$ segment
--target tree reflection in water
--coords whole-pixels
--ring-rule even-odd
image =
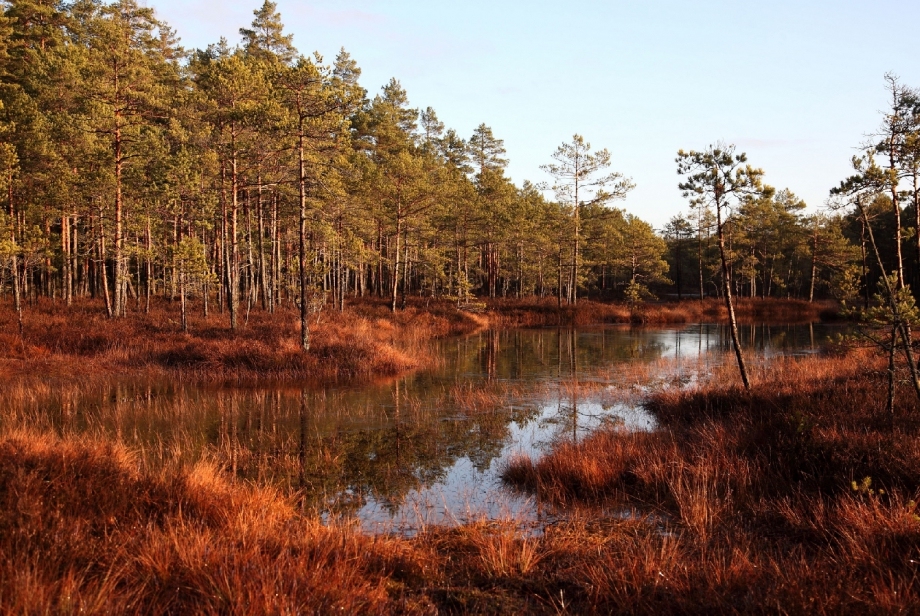
[[[198,387],[177,381],[124,380],[83,384],[48,383],[28,390],[11,388],[0,392],[7,430],[18,425],[62,434],[88,433],[122,443],[138,452],[138,463],[152,467],[209,461],[240,479],[273,485],[299,498],[304,508],[328,514],[355,514],[372,522],[396,518],[421,502],[442,501],[435,520],[459,515],[450,508],[495,508],[499,466],[517,451],[537,452],[560,438],[577,440],[600,425],[617,420],[628,429],[650,429],[654,424],[624,396],[664,376],[680,384],[692,383],[698,371],[720,360],[731,342],[723,326],[695,325],[661,330],[606,327],[583,329],[494,330],[436,343],[439,366],[385,383],[318,388],[282,385],[259,388]],[[756,326],[744,327],[744,341],[763,355],[814,350],[837,330],[826,325]]]

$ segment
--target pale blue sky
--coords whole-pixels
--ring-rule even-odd
[[[822,205],[829,189],[846,176],[855,147],[877,126],[886,103],[883,74],[892,70],[908,85],[920,86],[920,65],[915,31],[920,19],[920,2],[907,0],[845,1],[776,1],[754,4],[726,1],[561,2],[527,1],[316,0],[309,2],[277,1],[284,23],[301,53],[321,52],[329,62],[343,45],[363,68],[362,83],[372,96],[392,77],[400,79],[414,107],[434,107],[441,120],[467,138],[481,121],[487,123],[506,146],[511,163],[507,171],[516,182],[548,180],[540,169],[560,143],[579,132],[596,148],[610,149],[615,169],[633,178],[638,186],[620,206],[660,227],[673,215],[687,210],[678,190],[674,159],[677,149],[700,149],[719,139],[734,143],[766,172],[765,181],[779,188],[789,187],[813,207]],[[261,0],[148,0],[159,16],[176,29],[186,48],[204,47],[224,36],[236,44],[240,27],[248,26]]]

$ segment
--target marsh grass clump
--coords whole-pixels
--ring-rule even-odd
[[[779,360],[757,371],[758,379],[750,394],[718,377],[692,390],[666,389],[653,394],[648,403],[661,427],[652,433],[605,429],[578,443],[562,442],[541,459],[519,456],[507,465],[502,476],[508,484],[567,510],[596,508],[638,511],[653,517],[661,537],[635,534],[629,560],[606,561],[603,578],[592,586],[608,588],[604,601],[623,595],[637,599],[632,611],[761,612],[772,606],[789,613],[889,612],[917,609],[920,586],[915,573],[920,549],[920,454],[915,445],[920,423],[907,399],[892,420],[885,412],[884,380],[865,369],[872,357],[857,355]],[[680,567],[664,565],[658,577],[635,578],[636,562],[647,562],[660,550],[672,551]],[[656,592],[640,597],[638,591],[654,581]]]
[[[424,565],[405,545],[383,542],[352,531],[348,525],[328,526],[299,515],[292,502],[270,489],[233,485],[207,465],[186,472],[166,471],[154,475],[137,472],[130,453],[114,445],[72,441],[23,432],[6,434],[0,445],[0,600],[11,613],[79,612],[96,613],[228,613],[244,608],[255,613],[366,613],[402,610],[385,588],[397,571],[410,572]]]
[[[24,316],[24,338],[4,333],[10,344],[0,346],[0,374],[22,379],[34,374],[78,378],[121,374],[182,376],[185,380],[205,382],[296,381],[324,382],[393,376],[435,361],[425,343],[433,339],[475,331],[486,323],[479,317],[461,312],[450,306],[411,306],[395,314],[375,302],[363,302],[342,311],[314,315],[311,350],[306,354],[300,351],[298,315],[294,310],[280,308],[273,313],[254,311],[239,330],[231,333],[222,315],[188,316],[188,331],[183,331],[166,299],[154,302],[149,314],[138,311],[116,320],[106,318],[91,300],[78,301],[68,308],[42,299]],[[0,310],[0,332],[15,332],[15,315],[8,309]]]
[[[214,463],[145,465],[137,452],[87,436],[49,436],[25,428],[3,429],[0,445],[0,602],[12,612],[229,613],[245,608],[255,612],[438,613],[880,613],[916,611],[920,601],[916,569],[920,560],[920,453],[915,445],[920,424],[906,396],[893,419],[884,413],[884,379],[864,369],[873,359],[855,354],[780,360],[758,368],[750,395],[718,376],[693,388],[662,388],[647,401],[660,426],[654,433],[607,427],[576,443],[560,442],[544,457],[517,456],[503,472],[506,483],[535,496],[545,524],[536,531],[515,518],[422,526],[414,536],[365,534],[345,517],[323,522],[294,494],[246,483]],[[486,387],[443,394],[471,400],[470,413],[485,413],[496,390]]]
[[[520,299],[493,299],[488,302],[488,316],[494,325],[531,327],[547,326],[611,324],[616,323],[640,325],[702,323],[724,323],[729,319],[723,300],[716,298],[670,302],[632,304],[619,302],[611,303],[581,299],[577,305],[565,304],[561,306],[552,298],[534,298]],[[737,318],[744,323],[804,323],[835,319],[839,309],[834,302],[811,302],[793,299],[755,298],[736,299],[735,309]]]
[[[327,308],[312,316],[310,352],[300,352],[298,311],[281,306],[272,313],[254,309],[236,332],[229,330],[226,315],[187,315],[187,331],[176,318],[175,308],[166,298],[154,298],[149,313],[137,309],[118,319],[106,318],[97,301],[81,298],[68,307],[42,298],[24,314],[22,338],[17,335],[17,315],[7,306],[0,308],[0,374],[13,378],[27,378],[32,374],[77,378],[119,374],[182,376],[184,380],[206,382],[302,381],[325,382],[392,376],[437,362],[428,343],[434,339],[473,332],[491,326],[589,325],[611,323],[653,324],[725,321],[724,309],[718,301],[642,304],[639,308],[589,301],[560,308],[550,299],[491,300],[486,310],[476,313],[458,309],[453,302],[411,299],[405,309],[393,313],[383,300],[367,298],[350,302],[342,312]],[[779,321],[815,321],[833,305],[789,300],[740,300],[737,309],[740,320],[748,322]]]

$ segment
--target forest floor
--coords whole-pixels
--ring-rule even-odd
[[[454,303],[411,298],[406,309],[391,313],[385,300],[365,299],[348,303],[342,313],[329,308],[311,316],[310,352],[300,352],[299,313],[287,307],[272,314],[257,308],[242,317],[236,333],[229,330],[229,315],[212,312],[206,320],[200,313],[189,315],[189,332],[182,332],[177,304],[163,300],[155,301],[149,314],[132,308],[124,319],[106,319],[101,302],[81,301],[68,308],[60,301],[43,300],[24,309],[24,337],[19,337],[15,314],[7,301],[0,308],[0,377],[26,379],[51,377],[84,379],[96,375],[171,375],[191,381],[241,382],[294,380],[318,383],[391,377],[423,366],[431,361],[428,341],[491,327],[526,327],[610,324],[656,325],[728,321],[723,301],[716,299],[634,305],[581,301],[575,306],[558,306],[555,299],[490,300],[460,311]],[[736,311],[740,322],[810,322],[835,317],[836,304],[824,302],[739,299]]]
[[[744,393],[728,363],[704,385],[655,393],[648,404],[660,428],[647,434],[607,427],[577,444],[559,443],[541,459],[517,458],[503,471],[506,483],[543,501],[563,506],[569,514],[537,535],[520,533],[514,520],[427,528],[413,538],[363,534],[347,521],[324,523],[300,511],[294,499],[267,488],[231,481],[210,465],[142,472],[132,451],[89,438],[37,434],[25,428],[0,428],[0,604],[10,613],[381,613],[385,614],[796,613],[811,614],[916,613],[920,608],[920,415],[911,392],[903,387],[893,416],[886,413],[883,362],[863,351],[777,360],[754,372],[753,390]]]

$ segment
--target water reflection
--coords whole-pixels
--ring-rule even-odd
[[[330,514],[357,515],[370,529],[378,525],[415,527],[420,522],[437,523],[481,515],[540,515],[535,504],[501,490],[496,476],[503,463],[517,452],[538,453],[559,438],[578,440],[601,425],[612,422],[630,430],[654,430],[656,422],[636,403],[654,380],[686,385],[723,359],[731,344],[727,328],[715,324],[665,329],[595,328],[490,331],[436,343],[438,365],[389,383],[318,390],[287,386],[256,389],[217,389],[164,380],[123,380],[87,386],[46,382],[37,390],[10,389],[0,392],[5,426],[25,425],[64,434],[89,432],[122,442],[139,452],[139,463],[152,467],[210,460],[240,479],[273,485],[298,496],[304,507]],[[825,325],[742,326],[743,343],[761,355],[812,352],[838,329]]]

